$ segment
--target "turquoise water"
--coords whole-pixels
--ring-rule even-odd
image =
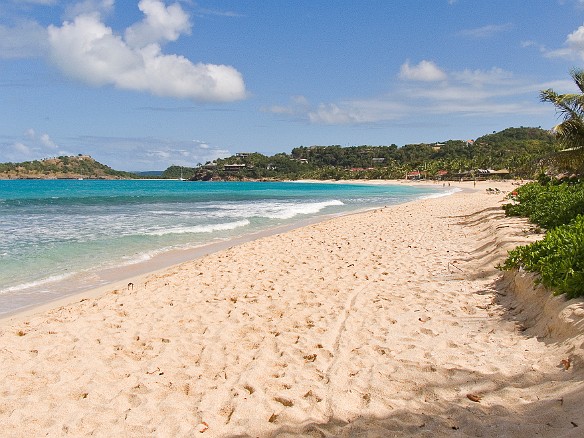
[[[415,187],[375,185],[298,183],[222,182],[191,182],[156,180],[108,181],[80,180],[19,180],[0,182],[0,315],[57,298],[64,294],[104,284],[98,273],[111,268],[139,264],[168,251],[193,248],[209,243],[229,239],[279,226],[293,224],[316,216],[340,214],[362,209],[405,202],[422,197],[447,194],[441,187]]]

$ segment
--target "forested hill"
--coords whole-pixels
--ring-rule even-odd
[[[481,170],[489,169],[509,171],[508,176],[532,178],[541,172],[546,158],[554,154],[560,148],[554,137],[549,131],[538,128],[521,127],[508,129],[479,137],[474,140],[450,140],[431,143],[410,144],[400,147],[394,144],[387,146],[373,146],[369,145],[342,147],[338,145],[301,147],[294,148],[290,154],[282,153],[271,156],[251,152],[242,153],[194,168],[168,168],[164,177],[177,177],[182,170],[185,178],[191,177],[196,180],[223,179],[358,179],[404,178],[408,173],[419,172],[428,178],[447,174],[453,177],[468,174],[476,175]]]
[[[136,178],[135,174],[114,170],[107,166],[96,161],[91,157],[87,155],[78,155],[76,156],[63,156],[41,160],[18,163],[0,163],[0,179],[77,179],[81,178],[92,179],[123,179]]]

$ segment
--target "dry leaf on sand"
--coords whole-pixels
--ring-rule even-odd
[[[467,398],[472,401],[475,402],[480,402],[480,401],[482,397],[480,395],[469,393],[468,395],[467,393]]]

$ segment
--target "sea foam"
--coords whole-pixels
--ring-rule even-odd
[[[313,203],[307,203],[275,206],[274,208],[265,210],[262,216],[271,219],[291,219],[299,215],[305,215],[316,214],[328,207],[345,205],[341,200],[332,200],[328,201]]]
[[[237,228],[246,226],[250,224],[250,220],[242,220],[234,222],[203,225],[199,225],[187,227],[179,227],[153,231],[147,233],[151,235],[162,236],[172,234],[204,233],[212,233],[216,231],[225,231],[232,230]]]
[[[73,273],[69,273],[65,274],[55,275],[38,280],[24,283],[13,286],[0,290],[0,295],[6,294],[14,292],[20,292],[25,291],[29,289],[33,289],[37,291],[44,286],[62,281],[73,276]]]

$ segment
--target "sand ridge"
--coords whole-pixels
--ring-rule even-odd
[[[482,190],[415,202],[338,218],[250,242],[145,277],[132,288],[118,288],[105,294],[7,323],[0,328],[0,372],[0,424],[5,436],[252,436],[578,436],[583,427],[581,329],[559,339],[551,332],[555,322],[527,328],[530,319],[507,278],[494,268],[514,244],[533,240],[524,220],[505,218],[500,208],[503,195],[488,195]],[[575,300],[571,315],[577,318],[582,302]],[[560,365],[569,358],[570,367]]]

